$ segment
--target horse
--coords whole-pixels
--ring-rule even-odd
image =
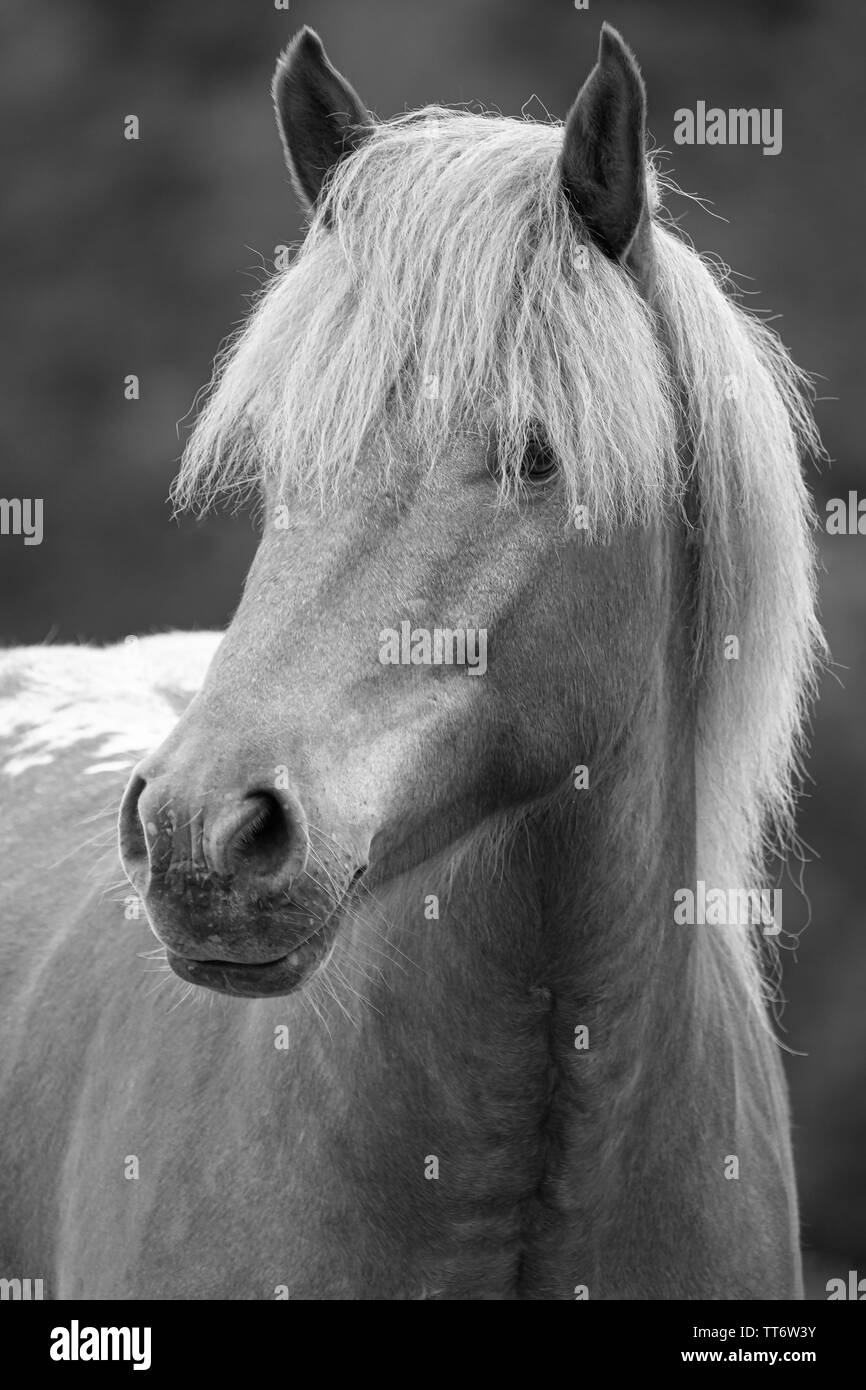
[[[3,654],[2,1211],[3,1274],[41,1277],[54,1299],[781,1300],[803,1296],[787,1095],[774,1030],[774,918],[682,920],[683,893],[746,895],[760,886],[769,850],[791,845],[806,718],[822,656],[804,455],[817,446],[807,382],[780,341],[688,244],[663,206],[668,185],[648,153],[645,86],[630,48],[605,24],[595,62],[563,124],[435,106],[376,120],[306,28],[281,56],[272,90],[289,173],[308,215],[304,239],[221,355],[190,435],[173,492],[177,508],[256,498],[263,534],[226,634],[168,632],[107,647],[48,646]]]

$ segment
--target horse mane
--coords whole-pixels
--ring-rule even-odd
[[[476,432],[496,443],[504,496],[519,491],[520,465],[528,438],[541,430],[560,462],[570,514],[583,513],[598,544],[620,526],[649,524],[683,508],[687,488],[697,500],[696,680],[698,693],[698,876],[711,886],[759,886],[766,852],[791,842],[802,735],[822,642],[816,611],[810,501],[801,476],[800,453],[820,447],[808,404],[808,385],[773,331],[734,302],[718,269],[705,263],[668,222],[658,204],[659,180],[649,166],[657,281],[652,309],[636,292],[630,277],[582,236],[562,197],[557,173],[562,127],[429,107],[376,126],[369,138],[334,170],[303,245],[289,268],[275,276],[242,332],[218,358],[212,385],[189,441],[173,494],[178,506],[205,506],[224,491],[244,493],[270,476],[288,493],[311,492],[323,500],[340,491],[363,457],[387,479],[396,464],[389,442],[398,435],[432,469],[446,434]],[[764,986],[749,927],[714,930],[755,1000]],[[740,659],[725,659],[725,638],[738,638]]]

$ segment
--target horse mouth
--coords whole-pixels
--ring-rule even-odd
[[[224,959],[199,960],[168,951],[166,960],[179,979],[228,995],[251,998],[290,994],[302,986],[322,963],[332,942],[318,932],[314,937],[286,955],[270,961],[255,963]]]
[[[167,962],[176,975],[187,983],[199,985],[220,993],[237,997],[258,998],[291,994],[307,982],[325,962],[333,945],[349,899],[366,871],[366,865],[357,870],[344,894],[335,904],[325,920],[287,952],[270,960],[255,962],[229,958],[199,959],[168,948]]]

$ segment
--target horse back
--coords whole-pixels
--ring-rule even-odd
[[[129,772],[141,756],[168,732],[199,685],[218,638],[205,633],[158,636],[109,648],[61,647],[14,649],[0,654],[0,1094],[3,1116],[0,1138],[0,1205],[9,1223],[0,1235],[0,1259],[3,1275],[51,1279],[58,1230],[62,1225],[62,1180],[93,1034],[132,960],[155,945],[120,866],[116,848],[116,813]]]

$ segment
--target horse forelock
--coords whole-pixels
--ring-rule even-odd
[[[818,444],[808,405],[808,385],[771,329],[736,305],[716,267],[709,267],[666,221],[658,199],[666,184],[648,169],[657,277],[652,309],[644,302],[628,275],[582,236],[559,189],[560,126],[429,108],[383,123],[335,172],[294,264],[274,278],[243,332],[219,359],[211,390],[191,436],[174,492],[179,505],[207,504],[223,490],[245,491],[271,476],[288,492],[309,490],[324,499],[347,483],[373,440],[387,466],[393,425],[413,440],[419,459],[434,468],[448,433],[467,430],[495,440],[505,492],[515,489],[527,438],[540,428],[560,461],[570,512],[585,506],[591,535],[603,541],[616,527],[661,518],[694,488],[700,557],[696,601],[698,876],[713,884],[759,885],[766,843],[789,839],[804,723],[822,643],[816,616],[810,504],[800,470],[800,454]],[[762,990],[747,928],[712,934],[736,962],[753,998]],[[692,468],[683,469],[677,441],[686,433]]]
[[[562,136],[557,126],[428,108],[380,125],[354,155],[337,166],[305,242],[291,267],[274,278],[247,327],[218,365],[215,383],[189,443],[174,495],[181,504],[205,502],[224,488],[245,490],[265,476],[278,477],[287,490],[311,489],[325,496],[347,481],[374,437],[386,455],[393,422],[407,427],[418,454],[434,467],[444,435],[464,430],[494,438],[506,491],[515,485],[528,436],[540,426],[564,465],[570,505],[591,507],[590,522],[600,533],[629,518],[648,518],[676,487],[676,416],[650,311],[620,269],[578,233],[560,190],[557,168]]]

